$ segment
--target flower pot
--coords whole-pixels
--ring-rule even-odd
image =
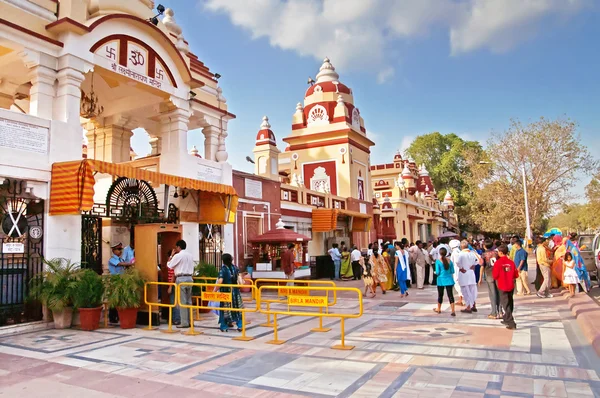
[[[56,329],[61,329],[70,328],[72,323],[73,309],[72,307],[67,307],[60,311],[52,311],[54,321],[54,325]]]
[[[202,309],[204,308],[198,310],[200,311],[198,312],[203,313],[209,313],[212,311],[209,309]],[[207,301],[202,301],[202,306],[208,306],[209,304],[209,302]],[[181,310],[187,310],[182,308]]]
[[[121,329],[128,329],[135,328],[136,326],[138,308],[118,308],[118,313],[120,325]]]
[[[79,308],[80,320],[80,326],[82,330],[90,331],[95,330],[99,328],[100,319],[102,311],[102,306],[95,308]]]
[[[246,287],[248,288],[240,288],[240,291],[243,293],[249,293],[251,291],[251,287]],[[252,283],[250,279],[244,278],[244,284],[247,285],[252,285]]]

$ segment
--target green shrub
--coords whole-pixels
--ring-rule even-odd
[[[74,287],[73,298],[73,303],[75,308],[96,308],[102,305],[102,302],[104,294],[104,284],[101,276],[91,269],[84,269],[76,274],[76,283]]]
[[[131,268],[120,274],[109,275],[106,279],[106,294],[109,307],[114,308],[138,308],[142,303],[142,298],[145,280],[139,270]]]
[[[65,307],[69,307],[73,306],[74,293],[77,285],[77,275],[81,266],[77,263],[72,263],[71,260],[63,258],[55,258],[50,260],[43,259],[44,267],[44,271],[30,281],[29,299],[38,300],[51,311],[62,311]]]

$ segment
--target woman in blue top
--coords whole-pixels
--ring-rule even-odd
[[[437,278],[438,301],[437,308],[433,308],[437,314],[441,313],[441,305],[443,301],[444,290],[446,290],[452,311],[451,316],[455,316],[455,308],[453,292],[454,280],[453,275],[455,271],[454,264],[447,257],[447,250],[443,247],[439,249],[439,254],[440,258],[436,261],[435,266]]]
[[[221,332],[227,332],[229,327],[236,323],[238,332],[242,332],[242,315],[240,311],[232,311],[231,308],[236,308],[240,309],[244,308],[241,293],[238,287],[215,286],[214,291],[219,291],[225,293],[231,293],[232,302],[221,302],[219,306],[223,309],[219,311],[219,328]],[[233,263],[233,259],[230,253],[226,253],[222,255],[222,262],[223,264],[219,273],[219,277],[216,284],[235,285],[237,282],[239,272],[237,268]]]

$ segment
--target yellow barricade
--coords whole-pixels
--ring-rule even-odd
[[[147,306],[148,304],[149,322],[148,327],[142,329],[145,330],[156,330],[157,328],[152,326],[152,306],[161,307],[165,307],[169,308],[168,329],[164,330],[159,330],[163,333],[177,333],[177,331],[172,329],[172,313],[173,309],[178,301],[179,291],[175,283],[163,282],[146,282],[144,288],[144,301]],[[168,304],[149,302],[147,295],[148,287],[156,285],[159,289],[160,286],[168,286],[175,290],[175,304]],[[160,310],[159,312],[159,320],[160,318]]]
[[[306,291],[323,291],[328,294],[324,296],[292,295],[287,296],[287,311],[281,310],[273,310],[269,308],[269,301],[262,299],[264,290],[275,290],[280,288],[277,286],[270,286],[266,285],[258,288],[257,305],[260,312],[269,315],[273,315],[274,338],[267,343],[279,345],[286,342],[278,339],[277,324],[277,315],[281,315],[319,317],[322,328],[322,318],[340,318],[341,336],[341,344],[332,346],[333,349],[350,350],[354,348],[354,346],[345,345],[345,319],[358,318],[363,315],[363,309],[362,292],[356,288],[301,286],[294,287],[297,291],[301,290]],[[353,292],[357,294],[359,305],[359,310],[357,314],[332,313],[323,313],[322,309],[329,307],[328,297],[330,292]],[[318,307],[320,312],[296,311],[291,311],[290,308],[295,306],[306,307]],[[264,301],[267,306],[266,310],[261,307]]]
[[[210,290],[207,290],[202,292],[200,304],[185,304],[181,303],[181,298],[179,294],[177,296],[177,303],[182,310],[187,308],[190,312],[190,330],[182,333],[186,335],[198,335],[204,333],[194,330],[193,309],[223,310],[221,307],[214,307],[201,305],[203,301],[232,302],[232,294],[224,292],[214,292]],[[245,312],[258,312],[258,300],[254,308],[227,308],[226,311],[237,312],[241,312],[242,318],[242,335],[232,339],[243,341],[249,341],[254,339],[254,337],[246,336],[246,325]],[[219,284],[196,283],[190,282],[179,283],[179,286],[189,286],[193,289],[195,286],[208,289],[216,287],[220,287],[239,288],[251,286],[253,290],[257,287],[253,285]]]
[[[265,302],[267,307],[267,319],[266,323],[259,325],[265,327],[273,327],[274,325],[271,321],[269,312],[271,303],[287,303],[287,299],[281,301],[280,297],[292,295],[310,295],[310,290],[295,289],[296,283],[300,286],[306,285],[310,287],[312,285],[319,285],[327,287],[336,287],[336,284],[332,281],[308,280],[269,279],[257,279],[254,285],[259,286],[262,284],[269,286],[278,286],[277,299],[263,299],[262,302]],[[310,330],[314,332],[327,332],[332,329],[324,328],[322,324],[322,318],[320,318],[320,327]],[[326,306],[327,307],[334,306],[337,302],[337,296],[335,291],[333,291],[333,301]],[[288,283],[294,283],[294,286],[287,286]],[[325,297],[329,297],[329,293],[327,292]],[[320,308],[320,312],[323,312],[322,308]]]
[[[193,277],[194,282],[207,281],[215,281],[215,282],[219,279],[215,277]],[[251,302],[255,300],[255,289],[249,286],[244,286],[251,289],[251,298],[243,298],[243,302]],[[200,305],[201,296],[192,296],[192,300],[196,302],[196,305]],[[202,320],[199,308],[196,312],[194,320],[198,321]],[[251,286],[254,286],[254,282],[250,279],[243,279],[249,281]],[[252,322],[248,322],[249,324]]]

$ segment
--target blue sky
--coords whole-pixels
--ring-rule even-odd
[[[280,147],[285,148],[281,139],[289,134],[296,103],[302,102],[308,76],[315,77],[323,57],[328,56],[340,75],[340,81],[351,87],[369,133],[378,145],[373,148],[372,162],[389,162],[396,150],[405,148],[415,136],[429,132],[456,133],[466,138],[485,141],[493,130],[503,131],[513,117],[524,122],[544,118],[568,117],[578,122],[582,138],[597,158],[600,145],[600,53],[597,49],[600,25],[597,3],[590,0],[250,0],[162,1],[173,9],[193,52],[213,71],[222,74],[220,82],[230,110],[238,117],[229,124],[228,152],[230,161],[237,170],[253,171],[244,158],[251,153],[263,114],[268,116]],[[197,145],[202,154],[203,137],[200,131],[189,133],[189,145]],[[142,136],[136,133],[134,149],[143,156]],[[580,194],[589,179],[581,175]]]

